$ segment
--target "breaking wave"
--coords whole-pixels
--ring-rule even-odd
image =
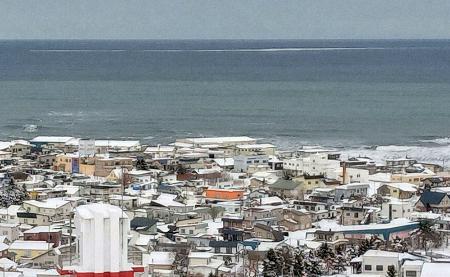
[[[342,153],[344,157],[369,157],[378,162],[382,162],[387,159],[398,158],[404,158],[406,157],[415,159],[421,162],[433,163],[441,165],[450,161],[450,145],[426,146],[422,146],[418,145],[410,146],[389,145],[387,146],[363,147],[344,149]]]

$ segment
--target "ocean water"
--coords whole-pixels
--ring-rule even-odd
[[[99,138],[134,138],[149,144],[172,142],[176,137],[246,135],[256,137],[291,149],[303,145],[320,145],[338,147],[350,155],[370,155],[378,158],[408,156],[441,163],[450,158],[450,40],[356,40],[220,41],[41,41],[0,41],[0,139],[29,138],[39,135],[66,135]]]

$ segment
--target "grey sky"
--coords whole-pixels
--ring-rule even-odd
[[[58,39],[62,38],[73,39],[135,38],[140,39],[233,39],[324,38],[450,38],[450,0],[298,0],[292,1],[236,0],[162,0],[158,1],[148,0],[52,0],[0,0],[0,39],[43,39],[47,38]]]

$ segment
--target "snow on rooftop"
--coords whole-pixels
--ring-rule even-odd
[[[136,147],[140,146],[140,142],[136,140],[129,140],[131,141],[125,140],[95,140],[95,146],[98,147],[107,147],[116,148],[114,147],[120,148],[124,147],[122,148]]]
[[[187,257],[190,258],[195,258],[206,259],[211,258],[215,255],[213,253],[207,252],[190,252],[189,256]]]
[[[406,218],[399,218],[393,220],[389,223],[385,224],[376,224],[378,223],[363,225],[349,225],[345,226],[343,225],[339,225],[336,221],[332,220],[322,220],[314,224],[321,230],[327,231],[330,230],[337,232],[353,231],[374,230],[380,230],[408,225],[416,223]]]
[[[48,250],[52,249],[53,243],[48,243],[45,241],[30,241],[16,240],[10,245],[10,249],[13,250]]]
[[[246,136],[239,136],[237,137],[219,137],[199,138],[186,138],[185,141],[198,144],[217,144],[230,143],[249,142],[253,142],[257,140]]]
[[[410,192],[416,192],[417,190],[417,186],[413,184],[407,183],[388,183],[385,185],[396,188],[403,191]]]
[[[74,137],[60,136],[62,137],[56,136],[39,136],[32,139],[31,142],[35,142],[50,143],[66,143],[70,141],[71,140],[75,139]]]
[[[46,208],[55,209],[63,206],[71,202],[58,198],[50,198],[44,201],[30,200],[28,200],[24,201],[24,203],[38,207],[42,208]]]
[[[272,144],[239,144],[241,145],[236,145],[236,148],[243,149],[263,149],[274,148],[276,147]]]
[[[364,254],[362,255],[365,257],[394,257],[398,258],[399,257],[399,253],[397,252],[386,251],[380,250],[371,250],[373,249],[369,250]]]
[[[434,277],[443,276],[445,275],[441,275],[445,272],[450,272],[450,263],[429,263],[427,262],[423,264],[423,265],[420,277]]]
[[[143,257],[143,264],[146,265],[148,264],[153,265],[171,265],[174,263],[176,254],[175,252],[154,251],[149,254],[144,254]]]

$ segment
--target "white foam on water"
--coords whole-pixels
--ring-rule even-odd
[[[344,149],[342,152],[344,158],[352,157],[365,156],[371,158],[377,162],[382,162],[387,159],[398,158],[404,158],[406,157],[415,159],[421,162],[435,163],[440,165],[450,163],[450,145],[426,146],[411,146],[391,145],[386,146],[381,146],[370,148],[365,147]]]

